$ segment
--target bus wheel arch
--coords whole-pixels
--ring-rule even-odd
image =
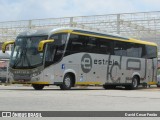
[[[140,76],[138,75],[134,75],[133,78],[136,77],[137,77],[137,85],[141,84],[140,83]]]
[[[68,90],[75,85],[75,74],[71,72],[68,72],[67,74],[66,72],[63,78],[63,82],[60,86],[60,89],[64,90]]]
[[[72,87],[76,86],[75,85],[76,77],[74,73],[70,72],[66,74],[69,74],[72,78]]]
[[[135,85],[134,88],[137,88],[140,83],[140,77],[138,75],[134,75],[136,76],[133,76],[132,81],[133,85]],[[134,84],[135,81],[137,83]]]
[[[140,76],[139,75],[135,75],[132,77],[132,81],[131,85],[129,85],[125,86],[125,88],[130,90],[137,89],[139,84],[140,84]]]

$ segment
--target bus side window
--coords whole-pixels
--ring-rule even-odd
[[[59,33],[57,34],[53,34],[50,38],[50,39],[54,39],[56,41],[61,41],[60,43],[62,44],[54,44],[54,41],[52,44],[48,44],[46,55],[46,59],[45,57],[46,61],[45,66],[48,66],[57,62],[60,61],[63,56],[64,53],[65,43],[67,39],[67,35],[69,34],[63,33]]]
[[[85,42],[86,40],[85,51],[85,52],[94,53],[98,52],[97,51],[96,40],[96,38],[92,37],[86,37]]]
[[[127,56],[130,57],[134,57],[141,58],[142,56],[142,54],[144,54],[143,46],[139,44],[135,43],[128,43],[126,44],[127,48]]]
[[[58,36],[58,40],[62,41],[61,42],[61,44],[59,45],[53,46],[55,47],[55,51],[54,62],[55,63],[61,60],[63,56],[65,47],[65,45],[67,38],[67,34],[63,33],[65,34],[61,34]]]
[[[150,59],[158,57],[157,56],[157,47],[153,46],[146,45],[146,58]]]
[[[85,40],[85,37],[83,36],[71,34],[70,37],[67,47],[66,51],[66,55],[77,53],[84,52],[85,42],[84,44]]]
[[[99,39],[99,53],[102,54],[111,54],[112,56],[113,53],[113,49],[112,51],[113,47],[112,49],[113,45],[113,41],[112,40],[104,39],[100,38],[102,39]]]
[[[54,63],[59,62],[57,61],[61,60],[62,57],[64,53],[64,49],[65,45],[60,45],[62,46],[56,46],[55,48],[55,52]]]
[[[126,45],[125,43],[117,41],[115,41],[114,44],[114,54],[120,56],[127,56]]]
[[[46,52],[47,50],[45,57],[45,67],[46,67],[52,64],[53,62],[53,50],[55,50],[50,48],[53,47],[49,44],[45,46],[47,47],[47,48]]]

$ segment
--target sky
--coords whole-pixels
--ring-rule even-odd
[[[0,0],[0,22],[5,21],[9,21],[26,20],[35,19],[56,18],[64,17],[81,16],[98,15],[113,14],[124,13],[143,12],[156,11],[160,11],[160,0]]]

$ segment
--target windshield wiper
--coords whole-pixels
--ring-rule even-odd
[[[25,58],[27,61],[27,63],[29,67],[31,66],[30,62],[26,54],[27,52],[27,48],[25,48],[25,50],[24,48],[20,54],[20,58],[17,59],[17,62],[16,60],[13,66],[14,68],[17,67],[18,63],[19,65],[21,61],[21,66],[22,68],[24,61],[25,63]]]
[[[24,53],[22,61],[22,65],[23,67],[23,62],[25,62],[25,58],[29,67],[31,66],[31,65],[27,55],[26,56],[27,51],[27,48],[25,49],[23,55]]]
[[[18,65],[20,60],[21,60],[22,56],[22,54],[23,50],[20,54],[20,56],[21,57],[17,58],[19,53],[19,50],[16,55],[17,60],[16,61],[14,60],[13,68],[14,66],[14,68]]]

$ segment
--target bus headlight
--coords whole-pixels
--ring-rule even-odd
[[[36,73],[32,73],[31,76],[31,77],[35,77],[41,74],[41,72],[34,72]]]
[[[38,75],[38,73],[34,73],[30,76],[33,77],[34,77]]]
[[[40,77],[34,77],[36,78],[31,78],[32,81],[39,81],[40,79]]]

